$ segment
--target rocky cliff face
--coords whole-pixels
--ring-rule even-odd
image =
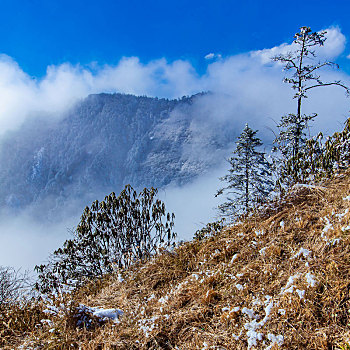
[[[0,206],[17,210],[34,205],[35,213],[54,216],[64,208],[69,210],[71,203],[88,204],[98,196],[114,191],[119,192],[125,184],[129,183],[138,189],[147,186],[163,187],[171,183],[182,184],[188,182],[223,160],[222,151],[233,138],[227,131],[214,130],[198,117],[197,103],[200,99],[205,98],[204,94],[183,98],[179,100],[172,100],[117,94],[100,94],[89,96],[58,119],[43,117],[31,118],[18,130],[8,134],[1,140],[0,151]]]

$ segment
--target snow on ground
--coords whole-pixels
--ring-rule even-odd
[[[300,248],[300,250],[295,254],[294,255],[292,258],[297,258],[302,255],[305,259],[306,258],[310,255],[311,251],[308,251],[310,250],[304,248]]]
[[[335,215],[340,221],[349,211],[349,209],[348,208],[342,213],[335,214]]]
[[[80,304],[78,309],[77,310],[77,315],[84,315],[87,313],[89,313],[96,317],[102,321],[106,321],[111,320],[115,323],[119,323],[120,322],[119,318],[123,315],[123,311],[115,308],[106,309],[98,307],[90,307],[83,304]]]
[[[91,310],[93,315],[99,318],[104,321],[108,320],[109,319],[116,323],[120,323],[119,318],[123,315],[123,311],[118,309],[106,309],[95,307],[93,307],[89,309]]]
[[[307,282],[309,287],[314,287],[317,283],[313,274],[309,272],[305,275],[306,282]]]
[[[323,219],[326,223],[326,224],[323,229],[321,235],[322,239],[326,233],[331,229],[333,229],[333,225],[332,225],[327,217],[324,217]]]

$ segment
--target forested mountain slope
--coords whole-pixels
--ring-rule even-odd
[[[137,189],[150,186],[161,187],[170,183],[181,184],[188,182],[223,160],[222,150],[232,141],[234,132],[215,130],[198,119],[194,103],[206,95],[202,94],[177,100],[171,100],[119,94],[100,94],[89,96],[66,113],[64,117],[56,118],[41,117],[29,119],[19,130],[9,133],[0,142],[0,206],[17,210],[33,204],[38,213],[50,214],[53,218],[73,202],[78,200],[82,207],[93,200],[112,191],[119,192],[125,184],[130,183]]]

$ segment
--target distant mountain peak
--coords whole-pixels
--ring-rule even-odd
[[[153,186],[163,187],[171,183],[182,184],[189,182],[216,164],[219,158],[215,154],[223,149],[228,142],[218,133],[213,130],[208,131],[197,118],[197,111],[193,103],[209,94],[203,93],[171,100],[167,99],[116,93],[112,94],[103,93],[90,95],[76,104],[58,120],[53,121],[42,116],[28,121],[18,130],[2,138],[0,146],[0,206],[18,210],[34,204],[44,215],[56,215],[71,200],[88,203],[97,197],[112,191],[119,191],[127,182],[138,188]]]

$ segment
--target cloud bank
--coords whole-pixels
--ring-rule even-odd
[[[185,60],[168,61],[164,58],[144,63],[137,57],[124,57],[115,65],[100,66],[95,63],[88,66],[74,65],[67,63],[56,66],[49,66],[45,76],[40,79],[29,77],[13,59],[5,55],[0,55],[0,134],[18,127],[28,116],[43,113],[47,115],[56,115],[72,105],[75,101],[92,93],[109,92],[117,92],[171,98],[176,98],[209,90],[215,93],[220,93],[230,97],[230,104],[235,106],[236,113],[249,116],[256,120],[280,117],[281,113],[292,112],[294,107],[291,89],[282,83],[283,73],[279,65],[271,62],[271,57],[279,53],[284,53],[294,49],[294,44],[283,44],[275,47],[251,52],[245,54],[223,57],[216,61],[211,59],[218,56],[214,54],[207,54],[208,62],[206,74],[199,75],[191,63]],[[318,109],[326,114],[332,109],[332,115],[340,115],[342,119],[347,112],[348,101],[343,98],[343,92],[335,88],[328,88],[323,93],[319,92],[305,105],[306,109]],[[317,53],[320,58],[335,59],[344,51],[346,39],[338,27],[327,28],[327,39],[324,46],[317,49]],[[342,79],[349,84],[350,77],[339,71],[329,70],[324,73],[331,79]],[[327,103],[333,107],[327,109]]]
[[[0,266],[11,266],[25,270],[32,270],[35,266],[46,262],[49,254],[61,246],[66,239],[71,238],[68,230],[76,226],[76,222],[71,218],[63,222],[59,222],[55,224],[41,223],[33,219],[25,213],[18,216],[1,216],[0,229]]]

